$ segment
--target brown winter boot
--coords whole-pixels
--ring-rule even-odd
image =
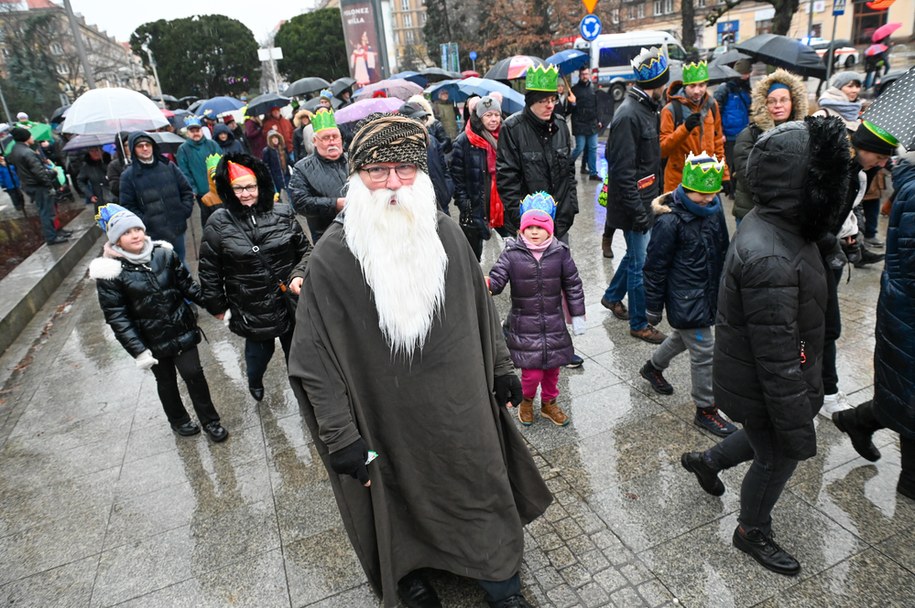
[[[570,420],[568,417],[557,404],[556,399],[553,399],[549,401],[541,404],[541,416],[548,419],[558,426],[565,426],[569,424]]]
[[[529,426],[533,424],[534,417],[533,416],[533,397],[524,397],[518,408],[518,418],[522,425]]]
[[[610,231],[609,234],[605,233],[602,237],[602,245],[601,243],[603,257],[612,259],[614,255],[612,248],[613,235],[614,231]]]

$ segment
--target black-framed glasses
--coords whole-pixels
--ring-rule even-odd
[[[232,189],[237,196],[245,192],[252,194],[258,191],[258,184],[242,185],[233,185]]]
[[[378,166],[364,167],[360,169],[369,175],[371,181],[375,183],[382,183],[387,181],[391,171],[393,169],[399,179],[404,180],[414,179],[418,167],[414,164],[400,164],[392,166]]]

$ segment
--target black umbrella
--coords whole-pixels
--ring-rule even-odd
[[[309,100],[300,106],[300,108],[313,112],[317,111],[318,108],[321,107],[319,104],[321,97],[316,97]],[[342,101],[336,98],[331,98],[331,105],[332,109],[336,110],[342,103]]]
[[[793,73],[803,76],[809,76],[823,79],[826,75],[826,67],[823,61],[812,48],[796,40],[781,35],[769,34],[761,34],[740,43],[734,44],[735,48],[748,54],[758,61],[771,65],[784,68]]]
[[[159,96],[154,96],[151,98],[155,101],[161,101],[171,103],[177,103],[179,100],[175,97],[171,95],[166,94]]]
[[[713,65],[709,64],[708,69],[709,77],[708,84],[712,85],[721,83],[732,78],[740,77],[739,73],[733,69],[725,65]],[[670,71],[670,81],[674,82],[682,79],[682,67],[676,66],[671,66]]]
[[[69,109],[70,105],[66,105],[58,108],[54,111],[49,120],[50,123],[58,123],[63,122],[65,113]]]
[[[287,97],[278,95],[274,93],[267,93],[254,98],[248,103],[246,115],[251,116],[256,116],[268,113],[272,108],[283,107],[290,104],[291,99]]]
[[[912,67],[880,94],[876,100],[864,114],[863,119],[887,131],[894,137],[908,150],[915,150],[915,100],[915,67]]]
[[[332,82],[328,88],[332,92],[335,97],[339,97],[345,90],[351,90],[356,82],[353,78],[345,77],[341,77]]]
[[[158,144],[160,152],[167,153],[176,153],[181,144],[186,140],[179,135],[164,131],[162,132],[153,132],[149,133],[150,137]]]
[[[330,87],[330,83],[324,79],[319,77],[307,77],[294,81],[282,94],[287,97],[301,96]]]
[[[428,83],[439,82],[445,80],[450,80],[462,78],[461,74],[456,72],[448,71],[438,67],[425,68],[418,73],[422,76],[425,77]]]
[[[178,105],[182,106],[186,108],[192,104],[200,99],[199,97],[195,96],[185,96],[178,99]]]
[[[731,48],[712,60],[709,65],[730,65],[742,59],[750,59],[750,56],[735,49]]]

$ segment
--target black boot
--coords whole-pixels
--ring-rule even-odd
[[[683,468],[695,474],[700,485],[704,491],[714,496],[720,496],[724,493],[725,489],[723,482],[718,478],[718,472],[709,466],[705,461],[701,452],[690,452],[681,454],[681,464]]]
[[[873,433],[880,428],[872,413],[873,402],[869,401],[855,408],[834,413],[832,419],[836,427],[842,432],[848,434],[854,448],[860,456],[872,462],[876,461],[882,456],[872,441]]]
[[[409,608],[441,608],[441,603],[439,598],[433,587],[426,581],[424,576],[418,571],[413,571],[402,578],[397,585],[398,594],[403,604]]]
[[[866,247],[860,246],[860,259],[852,264],[857,268],[865,267],[864,266],[881,262],[885,259],[885,254],[880,253],[880,254],[873,252]]]
[[[902,468],[897,486],[897,492],[911,499],[915,500],[915,440],[900,437],[901,466]]]
[[[734,546],[752,557],[765,568],[776,573],[791,576],[799,574],[801,567],[798,561],[784,550],[768,535],[757,529],[753,529],[745,532],[739,525],[734,532],[732,541]]]

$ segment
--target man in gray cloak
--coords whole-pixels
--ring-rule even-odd
[[[435,569],[478,580],[491,607],[529,607],[521,593],[519,571],[523,549],[522,526],[544,513],[552,498],[505,406],[521,401],[521,392],[479,264],[457,224],[438,210],[426,165],[426,134],[421,124],[399,115],[371,115],[358,126],[350,147],[350,172],[345,208],[313,250],[301,285],[296,327],[289,363],[291,383],[318,450],[327,466],[344,525],[370,583],[388,607],[397,605],[397,595],[409,607],[436,607],[442,604],[420,571]]]

